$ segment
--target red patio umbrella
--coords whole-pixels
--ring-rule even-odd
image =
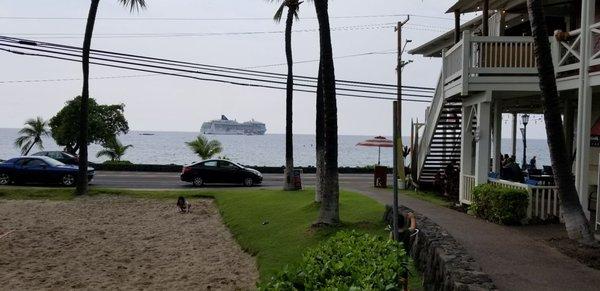
[[[380,165],[380,163],[381,147],[390,148],[394,147],[394,142],[382,136],[377,136],[372,139],[367,140],[362,142],[359,142],[356,146],[374,147],[378,147],[378,165]]]

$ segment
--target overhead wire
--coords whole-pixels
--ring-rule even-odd
[[[91,56],[91,64],[103,66],[157,74],[183,77],[206,81],[233,84],[233,85],[259,87],[284,90],[286,87],[280,87],[275,85],[287,85],[284,81],[267,80],[260,78],[244,76],[234,76],[226,74],[203,71],[193,70],[186,68],[182,68],[182,64],[177,64],[161,62],[156,60],[158,58],[147,58],[140,56],[128,57],[118,56],[117,59],[110,59],[115,57],[114,55],[107,57],[105,51],[102,56],[94,55]],[[56,48],[43,48],[37,47],[33,41],[29,43],[21,41],[19,43],[7,44],[5,39],[1,39],[0,46],[4,47],[3,51],[23,55],[43,57],[76,62],[81,62],[81,55],[78,53],[73,53],[73,49],[62,51],[57,51]],[[395,100],[395,98],[387,97],[382,97],[382,95],[395,95],[395,93],[379,91],[346,88],[340,87],[338,95],[343,96],[387,100]],[[408,97],[430,98],[433,97],[429,95],[409,94],[403,94]],[[306,84],[294,84],[299,87],[310,88],[316,88],[316,85]],[[413,99],[405,99],[406,101],[419,102],[431,102],[427,100]],[[298,92],[314,92],[313,90],[301,89],[295,88]],[[187,74],[200,74],[208,77],[191,76]],[[358,95],[353,93],[364,93],[369,95]],[[34,53],[21,51],[23,50],[33,51]],[[250,82],[257,82],[263,84],[248,83]],[[344,86],[351,86],[349,83]],[[370,96],[374,94],[380,96]]]
[[[237,74],[241,74],[253,76],[274,78],[281,79],[287,79],[287,74],[269,72],[220,66],[211,65],[182,61],[144,56],[100,50],[91,50],[91,55],[99,55],[104,56],[117,57],[129,60],[136,60],[146,62],[152,62],[161,64],[176,65],[188,68],[197,68],[210,71],[224,72]],[[18,44],[38,47],[59,48],[74,52],[81,52],[82,49],[78,47],[23,39],[0,36],[0,42],[5,41]],[[343,80],[336,80],[337,83],[341,85],[392,90],[396,90],[397,85]],[[435,88],[412,86],[403,86],[404,90],[417,92],[424,91],[433,92]],[[294,78],[300,81],[303,81],[316,83],[318,78],[299,75],[295,75]]]

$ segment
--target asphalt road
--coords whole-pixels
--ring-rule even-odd
[[[95,177],[91,183],[93,187],[110,188],[147,189],[181,189],[192,188],[191,183],[182,182],[179,177],[179,173],[159,173],[137,172],[119,172],[97,171]],[[371,185],[373,182],[373,174],[340,174],[340,184],[345,185],[359,184],[364,185]],[[283,174],[264,174],[264,180],[260,187],[282,187]],[[315,174],[304,174],[302,177],[303,186],[310,187],[315,185]],[[232,185],[207,185],[206,188],[232,187]]]

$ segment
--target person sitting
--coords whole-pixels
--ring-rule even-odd
[[[529,170],[533,169],[533,170],[537,169],[537,164],[536,166],[537,161],[536,160],[536,156],[534,156],[530,161],[528,167]]]

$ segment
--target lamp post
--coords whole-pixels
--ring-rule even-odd
[[[522,169],[525,170],[526,168],[527,163],[526,162],[526,150],[527,146],[526,135],[526,131],[527,125],[529,122],[529,114],[523,114],[522,117],[523,128],[521,130],[523,137],[523,152]]]

